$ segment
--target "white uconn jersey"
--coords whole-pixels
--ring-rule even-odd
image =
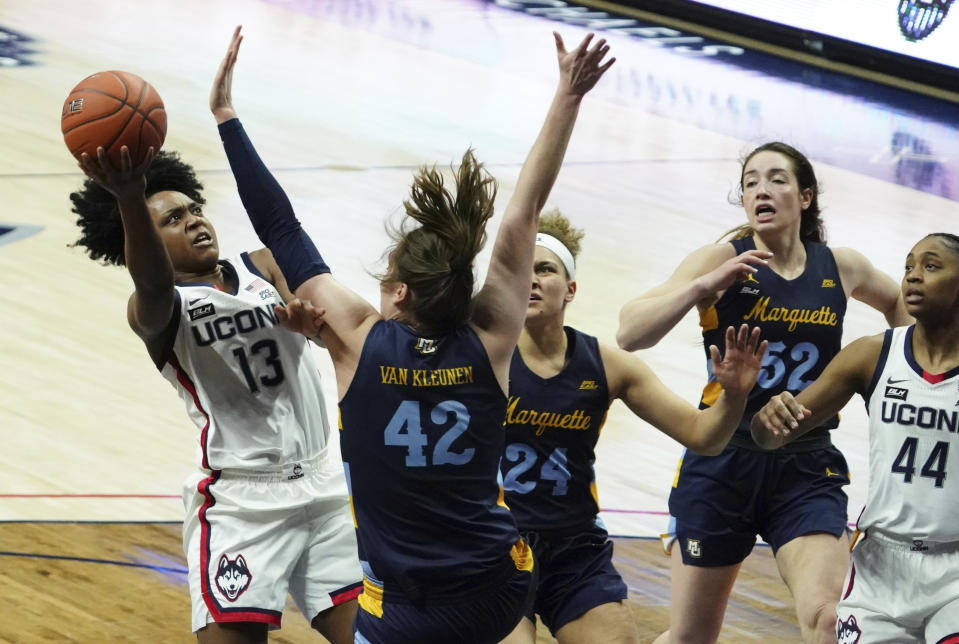
[[[277,292],[258,272],[245,252],[238,257],[220,262],[223,270],[235,275],[236,293],[221,292],[211,284],[178,284],[175,290],[179,315],[175,337],[160,372],[177,388],[190,416],[200,429],[198,464],[209,471],[229,468],[262,469],[308,460],[321,454],[327,445],[329,430],[319,373],[306,338],[279,325],[273,307],[284,302]]]
[[[873,528],[907,539],[919,539],[937,542],[959,541],[959,517],[957,513],[959,494],[959,366],[944,374],[927,374],[915,361],[912,351],[913,326],[887,330],[868,397],[870,439],[870,478],[867,504],[858,522],[859,529]]]

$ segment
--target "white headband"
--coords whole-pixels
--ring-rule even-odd
[[[558,239],[550,235],[543,233],[537,233],[536,240],[536,245],[541,246],[551,251],[558,256],[565,268],[568,275],[569,280],[575,280],[575,262],[572,254],[566,246]]]

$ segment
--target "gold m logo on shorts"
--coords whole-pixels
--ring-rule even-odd
[[[699,558],[702,557],[702,551],[701,544],[700,540],[696,539],[687,539],[686,549],[689,555],[695,558]]]

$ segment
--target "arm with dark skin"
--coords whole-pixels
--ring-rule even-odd
[[[795,397],[787,391],[772,397],[767,404],[754,415],[750,427],[753,440],[764,449],[776,449],[795,440],[838,413],[855,393],[864,395],[868,388],[881,352],[884,335],[861,338],[851,343],[833,358],[819,377]]]
[[[81,158],[80,167],[92,179],[108,191],[116,198],[124,231],[124,253],[125,263],[133,281],[135,289],[128,302],[128,321],[131,327],[148,345],[159,337],[168,326],[174,310],[174,268],[148,208],[144,194],[146,182],[144,175],[154,156],[154,150],[150,149],[143,162],[136,166],[132,164],[128,149],[124,146],[121,150],[121,168],[114,168],[101,147],[95,159],[84,153]]]

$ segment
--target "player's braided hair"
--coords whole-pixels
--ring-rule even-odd
[[[81,189],[69,195],[73,205],[72,210],[78,217],[78,224],[81,230],[81,236],[71,247],[82,246],[91,259],[99,260],[106,264],[125,265],[124,248],[124,233],[117,203],[113,195],[88,177]],[[146,185],[145,194],[147,198],[161,191],[174,191],[182,193],[199,204],[204,204],[205,200],[201,194],[203,187],[197,178],[194,168],[181,160],[177,152],[160,151],[155,157],[146,173]]]

